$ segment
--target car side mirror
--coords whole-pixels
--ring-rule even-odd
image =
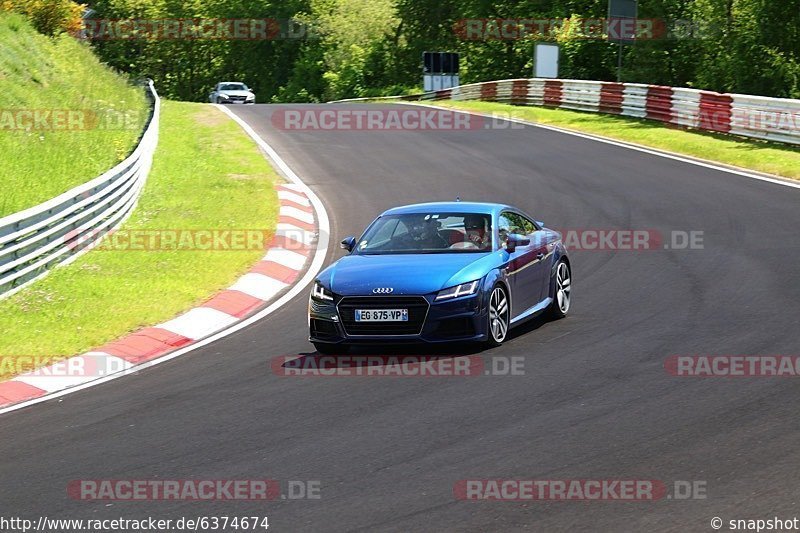
[[[506,245],[506,249],[509,253],[513,253],[516,249],[517,246],[526,246],[530,244],[530,239],[524,236],[517,234],[509,234],[507,240]]]
[[[545,226],[544,222],[543,221],[535,220],[534,221],[539,227],[540,228],[544,228]]]
[[[349,236],[342,240],[340,244],[341,248],[347,250],[348,252],[352,252],[355,247],[356,241],[355,237],[351,236]]]

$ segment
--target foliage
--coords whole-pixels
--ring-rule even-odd
[[[70,33],[78,31],[81,26],[81,16],[85,6],[69,0],[0,0],[0,11],[16,12],[27,16],[36,30],[45,35],[52,36],[63,32]]]
[[[203,2],[199,0],[100,0],[92,4],[96,18],[236,18],[277,19],[284,27],[292,20],[308,25],[308,31],[261,40],[172,40],[144,39],[92,41],[103,59],[118,68],[155,79],[160,89],[172,98],[203,101],[214,83],[227,79],[244,81],[256,90],[258,101],[287,101],[318,102],[338,98],[384,94],[391,86],[414,87],[421,83],[421,54],[425,51],[458,51],[462,58],[462,83],[531,75],[535,41],[555,41],[561,45],[561,78],[616,80],[618,56],[621,52],[623,81],[663,84],[782,97],[800,97],[800,0],[639,0],[639,17],[663,22],[655,37],[621,47],[602,38],[587,38],[575,29],[577,21],[607,17],[608,0],[281,0],[225,0],[221,2]],[[466,39],[458,30],[466,19],[552,19],[572,22],[566,29],[513,39]],[[69,0],[0,0],[0,4],[61,5]]]

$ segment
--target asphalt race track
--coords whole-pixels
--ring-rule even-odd
[[[307,340],[306,296],[299,297],[267,319],[218,342],[144,372],[0,417],[0,509],[23,517],[111,518],[269,515],[271,531],[711,531],[710,518],[790,518],[800,513],[796,485],[800,469],[799,423],[800,387],[794,378],[685,378],[667,374],[664,359],[675,354],[800,354],[800,190],[534,127],[444,131],[277,131],[269,119],[279,105],[235,108],[324,201],[332,222],[333,243],[362,230],[375,215],[390,206],[421,201],[464,199],[513,203],[555,228],[703,232],[703,249],[572,251],[574,294],[570,317],[557,322],[534,321],[498,349],[472,352],[484,359],[524,357],[524,375],[435,378],[303,378],[275,376],[270,367],[272,357],[314,352]],[[320,499],[253,502],[90,502],[69,500],[65,487],[71,479],[238,479],[317,480],[321,486]],[[487,478],[548,479],[646,479],[705,482],[706,498],[649,502],[527,502],[459,501],[452,490],[458,480]],[[327,264],[344,252],[330,249]]]

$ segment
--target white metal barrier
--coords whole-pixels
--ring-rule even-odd
[[[52,267],[70,262],[89,249],[107,232],[119,226],[133,211],[152,165],[153,154],[157,144],[160,112],[160,99],[150,79],[147,85],[147,93],[152,102],[152,111],[138,145],[130,156],[113,168],[96,178],[37,206],[0,218],[0,298],[6,297],[47,274]]]

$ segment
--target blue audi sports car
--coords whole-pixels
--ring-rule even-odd
[[[456,201],[416,204],[390,209],[374,220],[360,238],[348,237],[340,243],[349,253],[322,271],[315,280],[309,300],[310,339],[319,353],[344,353],[352,344],[395,344],[405,342],[430,342],[476,341],[496,345],[504,341],[510,328],[546,310],[554,318],[562,318],[569,312],[571,297],[571,266],[559,233],[549,229],[520,210],[507,205]]]

